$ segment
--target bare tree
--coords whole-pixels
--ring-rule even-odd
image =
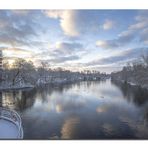
[[[147,67],[148,67],[148,51],[146,54],[142,56],[144,62]]]

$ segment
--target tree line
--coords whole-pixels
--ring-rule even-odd
[[[118,72],[115,72],[111,73],[111,76],[112,80],[117,80],[132,83],[130,84],[140,85],[140,86],[148,88],[148,53],[144,55],[140,57],[140,58],[133,62],[129,63],[128,62],[126,66],[124,66],[122,70]]]
[[[16,86],[20,87],[26,85],[31,85],[33,86],[42,84],[55,83],[63,83],[79,81],[84,80],[98,80],[103,77],[104,77],[108,76],[104,73],[100,73],[99,71],[91,70],[93,71],[87,70],[80,72],[73,72],[69,70],[66,70],[60,67],[55,69],[49,68],[49,67],[48,63],[44,62],[41,62],[40,66],[36,67],[31,61],[27,61],[24,59],[18,58],[20,59],[16,59],[11,66],[10,66],[8,62],[4,62],[3,65],[2,80],[1,85],[6,86],[4,87],[11,86]]]

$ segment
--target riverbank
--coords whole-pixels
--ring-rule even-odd
[[[87,79],[83,80],[85,79],[79,79],[69,80],[63,79],[65,80],[59,80],[47,82],[43,82],[43,81],[39,83],[38,82],[34,85],[30,84],[26,84],[16,85],[9,84],[5,85],[7,84],[0,85],[0,90],[15,90],[22,89],[26,89],[33,88],[31,89],[38,87],[42,87],[47,85],[56,86],[60,86],[65,84],[69,84],[78,82],[87,81],[97,81],[106,80],[107,78],[106,79],[104,78],[100,79],[90,79],[92,80]]]
[[[0,90],[12,90],[25,89],[34,88],[36,86],[30,85],[25,85],[27,84],[19,86],[17,85],[2,85],[0,86]]]
[[[115,78],[111,78],[112,81],[117,81],[121,83],[128,84],[132,86],[140,87],[146,89],[148,89],[148,84],[144,85],[138,84],[137,83],[128,81],[116,79]]]

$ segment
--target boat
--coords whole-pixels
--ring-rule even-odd
[[[21,118],[19,114],[15,111],[4,107],[0,107],[0,139],[23,139],[23,131]]]

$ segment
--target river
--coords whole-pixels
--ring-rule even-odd
[[[13,91],[5,91],[1,92],[3,106],[8,106],[8,107],[16,110],[20,113],[22,120],[24,132],[24,139],[148,139],[148,90],[138,87],[134,87],[127,84],[123,84],[108,80],[104,81],[88,81],[80,82],[73,84],[67,84],[59,86],[46,86],[34,89],[21,90]]]

